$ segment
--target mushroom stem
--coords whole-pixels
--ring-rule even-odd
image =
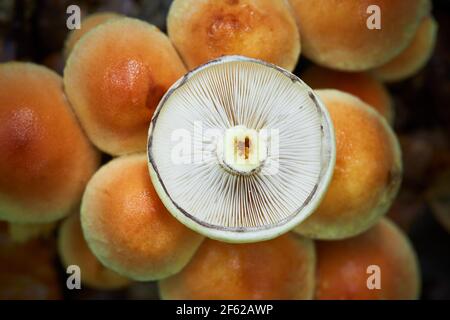
[[[225,131],[223,140],[219,140],[217,148],[217,156],[220,163],[225,170],[237,175],[249,175],[254,173],[260,169],[267,157],[268,151],[266,138],[263,133],[246,127],[242,125],[238,125],[230,128]]]

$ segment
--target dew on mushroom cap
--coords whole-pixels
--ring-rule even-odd
[[[85,185],[99,164],[99,155],[82,131],[67,101],[62,89],[62,79],[55,73],[46,68],[29,63],[8,62],[0,65],[0,148],[2,155],[0,159],[0,218],[14,223],[48,223],[66,216],[80,201]]]
[[[164,207],[157,195],[151,183],[148,173],[148,168],[145,154],[118,157],[102,167],[89,182],[82,200],[81,213],[82,228],[87,242],[94,255],[106,266],[120,274],[135,280],[144,281],[161,279],[180,271],[189,261],[203,240],[202,236],[188,229],[171,216]]]
[[[405,234],[393,223],[383,217],[378,223],[367,231],[353,238],[337,241],[316,241],[317,255],[316,288],[315,299],[322,300],[330,299],[337,300],[343,299],[386,300],[397,300],[418,299],[420,291],[420,276],[417,258],[413,248]],[[377,274],[380,280],[378,288],[369,289],[367,284],[377,286],[376,278]],[[368,279],[372,275],[372,279]]]
[[[291,232],[275,239],[251,244],[232,244],[220,242],[209,239],[205,240],[190,262],[180,273],[159,282],[160,294],[163,299],[312,299],[314,291],[315,256],[314,244],[311,240],[295,236]]]
[[[226,55],[242,55],[263,60],[280,66],[290,71],[294,69],[300,54],[300,39],[296,23],[288,4],[284,1],[262,0],[255,1],[247,0],[176,0],[172,3],[167,19],[168,34],[189,69],[194,68],[210,60]]]
[[[68,57],[73,48],[83,35],[97,26],[110,20],[118,18],[123,17],[122,15],[116,13],[110,12],[99,12],[101,13],[96,13],[88,16],[84,18],[81,22],[81,28],[72,30],[69,34],[65,42],[64,53],[66,57]]]
[[[406,49],[387,63],[373,70],[374,75],[383,81],[388,82],[393,82],[400,81],[412,76],[425,66],[433,52],[436,42],[438,27],[437,23],[432,16],[426,17],[428,18],[423,19],[415,35],[413,40]]]
[[[329,111],[336,134],[336,163],[332,180],[324,198],[315,212],[294,230],[303,235],[319,239],[340,239],[356,235],[368,229],[388,210],[399,189],[402,175],[402,164],[399,144],[395,134],[381,115],[355,96],[336,90],[316,90]]]
[[[160,99],[169,87],[186,72],[185,68],[168,38],[154,26],[140,20],[128,18],[118,18],[100,25],[82,37],[70,55],[64,73],[64,83],[68,97],[88,136],[99,149],[113,155],[120,155],[145,151],[148,127],[152,114]]]
[[[381,65],[387,62],[406,48],[412,39],[422,18],[427,15],[430,9],[430,0],[378,0],[366,1],[344,0],[316,0],[312,1],[298,0],[290,0],[300,31],[302,44],[302,50],[306,57],[318,64],[335,69],[350,71],[358,71],[367,70]],[[379,6],[381,14],[381,29],[369,29],[366,22],[372,14],[367,12],[369,7],[374,5]]]
[[[393,123],[394,112],[392,103],[392,99],[386,87],[378,80],[368,72],[345,72],[337,71],[316,66],[312,66],[305,71],[301,75],[302,80],[314,89],[335,89],[353,94],[371,106],[386,118],[389,123]]]
[[[328,113],[311,89],[295,76],[279,68],[261,61],[237,56],[228,56],[208,63],[188,74],[174,85],[165,96],[156,111],[150,127],[148,151],[152,181],[164,204],[174,216],[189,227],[209,237],[229,242],[250,242],[273,238],[288,231],[308,216],[318,204],[331,178],[335,158],[334,135]],[[247,154],[235,146],[248,146]]]
[[[73,214],[65,219],[59,228],[58,239],[58,252],[63,265],[66,268],[71,265],[75,265],[79,267],[82,273],[81,282],[86,285],[100,290],[115,289],[123,288],[129,284],[130,280],[118,274],[102,265],[90,250],[83,236],[81,227],[79,214]]]

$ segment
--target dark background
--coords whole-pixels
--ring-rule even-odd
[[[436,220],[425,196],[436,179],[450,168],[450,0],[435,0],[433,13],[439,25],[438,40],[434,55],[426,67],[417,75],[403,82],[389,86],[389,91],[393,97],[396,115],[394,128],[398,135],[402,146],[405,175],[401,191],[389,215],[394,220],[408,233],[418,254],[422,271],[422,299],[450,299],[450,234]],[[66,27],[66,9],[68,5],[75,4],[80,5],[83,15],[101,11],[114,11],[145,20],[165,31],[165,19],[171,0],[79,1],[48,0],[38,1],[20,0],[16,1],[0,0],[0,42],[3,41],[4,48],[0,55],[0,62],[14,60],[32,61],[46,65],[62,74],[64,63],[61,51],[68,31]],[[64,297],[69,299],[92,298],[103,299],[113,298],[146,299],[158,298],[155,283],[138,283],[123,291],[103,292],[84,288],[79,291],[64,291]],[[60,271],[61,290],[64,290],[66,275],[55,256],[55,263]],[[311,63],[301,56],[300,62],[295,71],[297,75]],[[445,200],[450,213],[450,195],[446,194],[449,198]]]

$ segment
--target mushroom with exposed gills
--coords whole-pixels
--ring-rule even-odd
[[[386,218],[382,218],[378,223],[365,232],[355,237],[337,241],[316,241],[317,255],[316,284],[315,299],[322,300],[354,300],[358,299],[365,300],[407,300],[418,299],[420,292],[420,274],[418,262],[415,252],[408,238],[396,225]]]
[[[340,239],[354,236],[366,230],[376,223],[379,218],[386,213],[397,194],[402,179],[402,163],[399,143],[394,133],[384,118],[371,107],[355,96],[336,90],[316,90],[330,113],[336,136],[336,164],[330,186],[318,209],[294,230],[303,235],[318,239]]]
[[[400,81],[412,76],[425,66],[431,57],[435,47],[437,38],[438,26],[436,20],[431,16],[427,16],[421,23],[412,41],[407,48],[391,60],[385,64],[372,70],[373,74],[382,81],[389,82],[395,82]]]
[[[117,18],[102,24],[85,34],[75,46],[68,59],[64,72],[64,85],[69,99],[88,136],[99,149],[111,155],[122,155],[141,151],[145,151],[147,133],[152,114],[160,99],[169,87],[185,73],[186,69],[169,40],[158,28],[143,21],[130,18]]]
[[[368,70],[388,62],[406,48],[412,40],[422,18],[430,12],[430,0],[357,0],[289,0],[293,9],[301,35],[302,51],[306,57],[320,65],[334,69],[346,71],[359,71]]]
[[[100,168],[89,182],[82,200],[81,213],[81,221],[84,235],[90,249],[103,265],[124,276],[134,280],[142,281],[157,280],[177,273],[187,264],[203,240],[202,236],[186,228],[170,215],[162,204],[151,183],[148,172],[147,160],[145,154],[136,154],[116,158]]]
[[[79,29],[75,29],[71,31],[66,39],[64,47],[64,53],[66,57],[68,57],[74,46],[79,41],[82,36],[97,26],[108,21],[118,18],[123,17],[122,15],[112,12],[98,12],[100,13],[95,13],[88,16],[82,19],[81,23],[81,27]]]
[[[335,154],[334,132],[328,112],[314,92],[297,77],[285,70],[262,61],[239,56],[226,56],[210,62],[187,74],[174,85],[163,98],[154,115],[149,132],[148,152],[151,177],[156,190],[166,207],[177,219],[190,228],[210,238],[228,242],[253,242],[271,239],[289,231],[310,215],[320,202],[330,182],[334,166]]]
[[[83,132],[64,95],[62,78],[49,69],[29,63],[9,62],[0,65],[0,190],[0,219],[15,223],[49,223],[65,217],[78,205],[87,182],[99,165],[100,159],[99,153],[91,144]]]
[[[159,282],[160,294],[163,299],[186,299],[190,300],[205,299],[307,299],[312,299],[314,292],[315,254],[313,241],[289,233],[271,240],[248,244],[230,244],[209,239],[205,240],[190,262],[180,273]]]
[[[81,282],[87,286],[100,290],[106,290],[119,289],[125,287],[130,284],[130,280],[118,274],[102,265],[90,250],[83,236],[79,214],[73,214],[62,222],[59,228],[58,239],[58,252],[63,265],[66,268],[72,265],[79,266],[81,273]]]
[[[205,63],[210,60],[226,55],[241,55],[263,60],[280,66],[290,71],[294,69],[299,58],[301,48],[299,34],[294,17],[287,1],[259,0],[174,0],[170,8],[167,19],[168,34],[189,69],[192,69]]]
[[[305,71],[301,75],[302,80],[314,89],[335,89],[349,93],[356,96],[371,106],[386,118],[389,123],[393,123],[394,113],[392,99],[386,87],[378,80],[374,76],[367,72],[345,72],[328,69],[317,66],[312,66]]]

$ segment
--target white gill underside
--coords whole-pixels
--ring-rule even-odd
[[[171,95],[161,110],[153,132],[153,156],[160,178],[173,202],[199,223],[225,230],[260,229],[279,224],[299,211],[318,183],[321,167],[322,136],[321,127],[321,117],[316,106],[308,95],[308,91],[302,84],[293,81],[278,70],[254,63],[236,62],[216,65],[200,71]],[[224,169],[216,155],[216,145],[213,140],[205,141],[203,134],[209,129],[219,129],[222,133],[235,126],[243,126],[260,132],[264,128],[269,134],[269,151],[261,169],[250,175],[235,175]],[[173,141],[173,132],[181,132],[180,128],[192,133],[191,149],[182,153],[187,163],[174,163],[173,151],[181,140]],[[276,140],[280,143],[277,149]]]

